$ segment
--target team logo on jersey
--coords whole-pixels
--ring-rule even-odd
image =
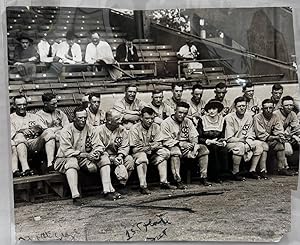
[[[251,109],[251,111],[255,113],[256,115],[259,111],[259,110],[258,106],[253,106]]]
[[[151,135],[149,141],[152,142],[154,141],[154,135]]]
[[[123,137],[116,137],[114,141],[115,145],[118,147],[120,147],[122,145]]]
[[[92,141],[90,136],[88,136],[86,137],[85,148],[86,152],[88,153],[92,151]]]
[[[242,128],[242,134],[245,135],[246,135],[251,125],[249,124],[245,124]]]
[[[34,121],[29,121],[28,123],[29,127],[32,127],[36,125],[36,122]]]
[[[183,125],[181,128],[181,136],[184,138],[189,138],[189,129],[187,125]]]

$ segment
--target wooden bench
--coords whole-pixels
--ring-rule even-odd
[[[43,189],[45,195],[49,195],[49,189],[60,197],[64,197],[65,193],[64,188],[64,186],[66,182],[65,176],[57,172],[53,173],[42,175],[37,175],[33,176],[23,177],[14,178],[13,181],[15,193],[15,196],[19,196],[22,200],[33,202],[35,199],[35,195],[34,190],[39,189]]]

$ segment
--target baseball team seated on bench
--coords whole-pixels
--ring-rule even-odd
[[[57,108],[58,100],[54,93],[46,93],[41,97],[45,107],[34,114],[27,112],[27,101],[25,96],[20,95],[13,98],[15,110],[11,115],[12,168],[14,177],[31,176],[36,174],[29,166],[28,159],[30,155],[41,151],[45,152],[47,161],[47,172],[58,171],[65,174],[71,192],[74,205],[82,205],[78,188],[78,171],[99,172],[102,184],[104,197],[110,200],[115,200],[128,193],[127,182],[133,171],[137,172],[141,194],[150,194],[147,184],[147,166],[154,164],[158,171],[161,189],[184,189],[189,188],[183,182],[180,172],[181,166],[187,164],[197,164],[201,185],[210,186],[212,182],[221,183],[227,178],[237,181],[245,181],[245,177],[255,179],[268,179],[266,163],[268,152],[272,151],[276,158],[277,174],[288,176],[298,175],[289,166],[286,158],[299,148],[300,138],[300,129],[294,101],[291,96],[283,96],[283,87],[279,84],[274,84],[269,96],[261,102],[254,94],[254,85],[249,81],[243,86],[241,95],[235,98],[231,104],[225,96],[228,88],[221,82],[215,86],[215,97],[207,101],[202,101],[203,87],[196,83],[192,88],[191,99],[187,101],[181,98],[184,88],[182,83],[172,84],[172,97],[164,101],[164,91],[153,89],[151,102],[147,103],[137,98],[137,85],[126,85],[124,97],[120,101],[116,101],[110,110],[104,111],[100,107],[101,97],[97,92],[89,94],[89,103],[75,107],[71,123],[64,112]],[[240,165],[242,161],[249,162],[250,168],[247,174],[241,174]],[[117,186],[112,185],[112,175],[116,176],[119,182]],[[167,174],[167,169],[171,169],[171,175]],[[173,176],[169,181],[168,176]]]

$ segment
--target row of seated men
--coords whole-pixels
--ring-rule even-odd
[[[122,77],[122,69],[118,69],[118,62],[138,62],[139,59],[136,47],[133,45],[131,36],[123,43],[118,46],[116,50],[116,56],[114,57],[111,47],[106,41],[100,39],[99,33],[95,32],[91,32],[91,42],[87,46],[85,51],[84,60],[80,45],[76,43],[76,35],[71,31],[66,32],[66,41],[59,43],[56,42],[56,35],[52,32],[50,33],[38,43],[37,48],[33,44],[33,39],[24,33],[22,33],[18,39],[19,45],[16,46],[13,59],[10,63],[14,64],[17,70],[24,80],[26,82],[32,81],[36,72],[36,64],[40,62],[45,63],[50,72],[58,74],[62,71],[62,64],[80,64],[85,63],[89,64],[88,68],[89,70],[98,71],[102,69],[107,70],[110,76],[114,81]],[[194,60],[199,57],[199,53],[192,40],[188,39],[185,45],[183,45],[177,53],[178,59],[189,60]],[[202,64],[197,62],[190,62],[186,64],[188,68],[203,68]],[[130,64],[121,66],[124,69],[133,69],[138,67],[138,65]]]
[[[66,32],[66,40],[59,43],[56,42],[56,35],[52,32],[50,33],[35,46],[33,44],[34,40],[24,32],[16,40],[20,43],[15,47],[14,56],[10,63],[15,65],[19,73],[23,78],[25,82],[33,81],[36,70],[36,64],[41,62],[45,63],[50,72],[58,74],[62,71],[62,64],[79,64],[86,63],[90,65],[87,69],[97,71],[103,68],[107,70],[112,79],[116,80],[122,76],[122,72],[117,68],[114,68],[113,65],[118,65],[118,62],[137,62],[139,58],[138,56],[136,47],[132,44],[132,38],[119,45],[116,50],[116,57],[114,57],[111,47],[106,41],[100,39],[100,34],[97,32],[91,32],[91,42],[87,44],[84,57],[83,56],[80,45],[76,41],[76,35],[71,31]],[[130,64],[129,66],[124,66],[121,68],[129,68],[133,69],[134,65]]]
[[[69,122],[67,117],[61,110],[57,109],[57,99],[55,94],[45,93],[42,97],[44,108],[35,114],[26,111],[27,103],[26,98],[22,95],[14,97],[15,112],[11,114],[12,169],[14,177],[35,175],[28,165],[28,155],[45,149],[47,160],[48,171],[56,170],[66,175],[75,206],[81,204],[78,188],[78,170],[83,169],[90,172],[99,171],[105,197],[112,200],[120,198],[120,193],[126,193],[126,184],[132,172],[136,169],[142,194],[150,194],[147,184],[147,165],[151,163],[157,166],[161,189],[167,189],[174,188],[185,189],[180,173],[181,164],[185,164],[187,159],[193,159],[197,166],[200,173],[200,182],[206,186],[211,185],[207,178],[211,181],[221,183],[223,174],[230,171],[232,180],[244,181],[245,177],[240,174],[240,164],[243,159],[251,165],[247,176],[254,179],[268,179],[266,161],[268,152],[273,150],[277,161],[278,174],[289,176],[296,175],[295,171],[289,168],[286,156],[293,154],[293,149],[297,149],[300,139],[299,122],[294,111],[294,99],[290,96],[275,96],[276,92],[272,91],[272,97],[266,99],[257,107],[251,104],[255,97],[248,99],[248,95],[253,93],[253,84],[247,83],[243,88],[244,94],[235,99],[231,109],[225,105],[226,84],[220,83],[215,88],[216,96],[207,102],[202,101],[203,87],[199,84],[194,85],[192,89],[192,96],[189,102],[182,100],[183,84],[172,84],[173,97],[163,100],[163,91],[156,90],[152,92],[152,101],[148,104],[137,98],[137,85],[128,85],[125,90],[125,96],[114,104],[112,108],[105,112],[100,107],[100,94],[96,93],[89,94],[89,104],[80,106],[75,109],[73,122]],[[120,185],[117,193],[111,182],[111,171],[116,175]],[[169,184],[167,177],[167,166],[169,162],[175,186]],[[233,162],[230,170],[226,160],[229,151]],[[280,99],[280,104],[275,103]]]

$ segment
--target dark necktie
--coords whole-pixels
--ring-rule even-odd
[[[73,57],[71,49],[73,47],[69,46],[68,55],[71,57]]]
[[[52,46],[50,44],[49,51],[47,57],[52,57]]]

